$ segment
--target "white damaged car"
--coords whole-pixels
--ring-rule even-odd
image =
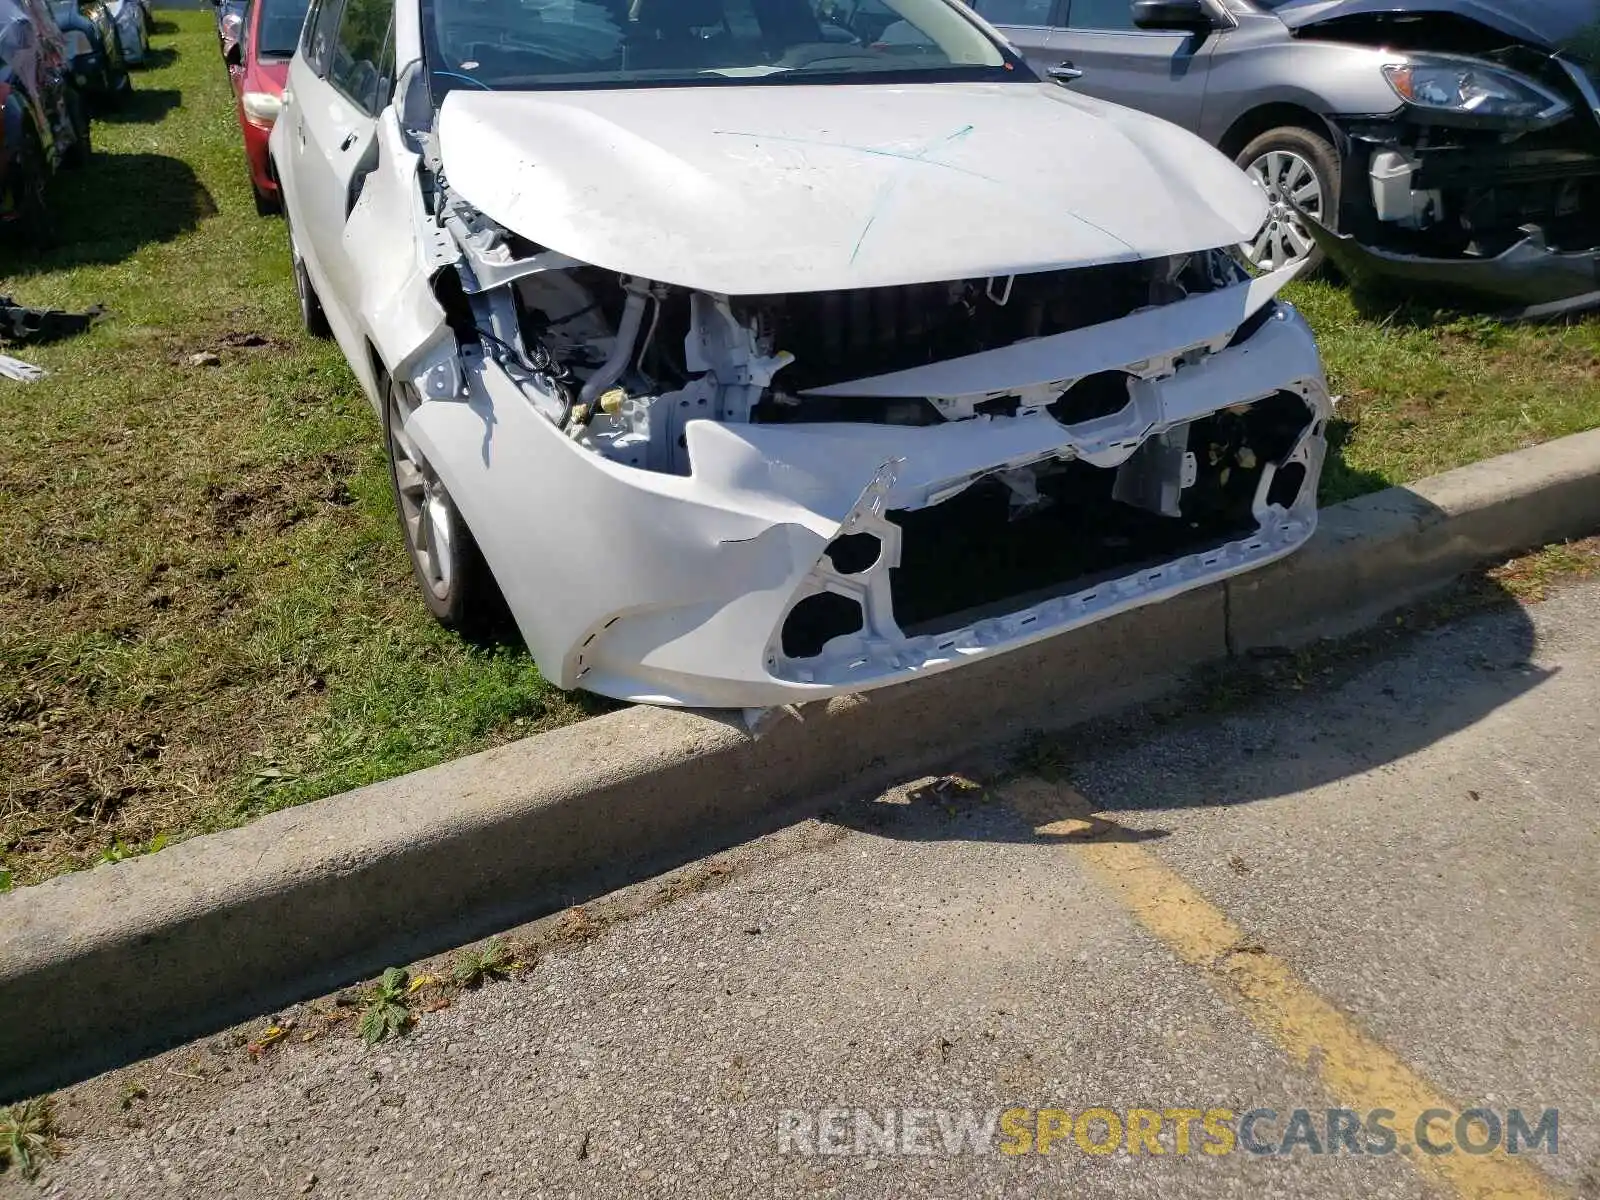
[[[271,141],[306,324],[335,337],[382,417],[407,547],[431,609],[446,624],[465,624],[503,595],[542,672],[556,684],[641,702],[761,708],[859,691],[959,666],[1275,561],[1312,536],[1330,400],[1311,331],[1276,295],[1295,269],[1252,278],[1234,256],[1268,214],[1266,197],[1226,158],[1176,126],[1041,82],[993,29],[948,0],[351,0],[313,0]]]

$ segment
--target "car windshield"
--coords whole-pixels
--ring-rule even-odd
[[[254,0],[262,9],[259,20],[257,54],[261,58],[291,58],[295,52],[308,6],[309,0]]]
[[[501,88],[660,86],[679,84],[818,82],[868,82],[930,75],[943,79],[1016,79],[1032,77],[949,0],[422,0],[428,62],[436,93],[456,87]]]

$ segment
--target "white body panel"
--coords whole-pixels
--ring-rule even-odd
[[[607,269],[718,293],[738,295],[870,287],[999,275],[1156,257],[1242,242],[1259,230],[1267,208],[1258,188],[1210,147],[1171,124],[1045,85],[1018,83],[849,86],[770,86],[558,91],[535,93],[454,92],[442,104],[439,125],[444,168],[453,188],[490,217],[537,243]]]
[[[601,460],[550,426],[494,365],[469,364],[470,400],[422,405],[408,427],[443,477],[490,563],[542,672],[562,687],[581,686],[630,700],[721,707],[764,707],[859,691],[950,668],[1265,564],[1303,545],[1315,530],[1315,486],[1291,509],[1264,516],[1260,534],[1200,555],[935,637],[904,638],[884,607],[899,536],[882,512],[923,507],[991,472],[1071,453],[1110,467],[1127,459],[1148,437],[1211,412],[1289,389],[1302,395],[1319,422],[1332,409],[1313,340],[1303,321],[1286,309],[1245,345],[1218,353],[1199,365],[1151,384],[1123,413],[1068,430],[1043,413],[1024,418],[981,418],[922,428],[863,425],[733,426],[700,419],[685,427],[694,474],[682,477],[634,469]],[[842,639],[806,665],[785,664],[776,648],[777,631],[799,595],[826,589],[858,594],[873,621],[858,638]],[[869,528],[888,548],[874,569],[846,580],[830,575],[823,551],[846,528]],[[1315,481],[1323,458],[1321,433],[1308,435],[1295,454]],[[1076,364],[1061,358],[1057,377],[1075,376]],[[1142,316],[1152,327],[1168,319],[1156,311]]]
[[[496,295],[508,313],[518,276],[582,265],[691,290],[707,314],[726,297],[990,279],[991,298],[1010,287],[995,277],[1186,255],[1239,242],[1259,226],[1265,202],[1243,173],[1177,127],[1041,85],[788,86],[449,94],[435,120],[436,150],[452,204],[469,206],[546,252],[509,262],[424,200],[427,141],[404,128],[393,106],[367,120],[297,58],[271,144],[290,221],[336,338],[375,404],[386,376],[407,383],[421,400],[404,425],[455,501],[544,675],[554,683],[638,701],[745,709],[822,698],[942,671],[1255,567],[1291,551],[1311,536],[1329,400],[1310,330],[1286,307],[1261,317],[1288,274],[1190,295],[1093,326],[813,391],[816,396],[963,398],[1029,393],[1024,410],[923,425],[688,419],[681,429],[687,473],[625,465],[556,420],[562,404],[503,353],[516,325],[483,326]],[[1292,503],[1268,504],[1271,466],[1248,502],[1254,534],[1072,593],[1018,598],[1014,610],[935,635],[907,635],[895,621],[889,590],[902,535],[887,513],[932,507],[997,474],[1074,461],[1116,472],[1150,440],[1198,419],[1287,391],[1305,401],[1305,427],[1288,458],[1307,474]],[[793,660],[783,650],[785,620],[803,599],[827,591],[860,603],[864,628]],[[1068,427],[1041,407],[1078,379],[1119,369],[1133,380],[1122,410]],[[710,344],[684,347],[692,370],[724,392],[759,394],[782,366]],[[884,549],[871,568],[841,575],[827,552],[836,536],[870,531]],[[447,319],[438,280],[462,272],[455,317]],[[402,63],[415,16],[402,6]],[[462,334],[463,305],[484,337]]]

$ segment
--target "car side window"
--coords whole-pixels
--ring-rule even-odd
[[[297,37],[297,45],[300,53],[309,59],[311,41],[311,32],[318,20],[321,7],[320,0],[310,0],[300,31]]]
[[[383,107],[393,83],[385,83],[385,72],[393,73],[391,47],[393,7],[392,0],[346,0],[328,75],[329,80],[354,103],[370,115],[376,115]]]
[[[1053,0],[976,0],[973,7],[984,19],[995,25],[1036,26],[1048,26],[1054,6]]]
[[[1137,30],[1132,15],[1132,0],[1070,0],[1066,23],[1067,28],[1080,30],[1125,32]]]
[[[331,62],[341,10],[341,0],[317,0],[306,19],[302,47],[303,55],[307,63],[318,76],[326,76]]]

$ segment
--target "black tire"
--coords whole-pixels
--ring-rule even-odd
[[[47,246],[53,242],[55,229],[46,195],[49,174],[44,149],[32,120],[24,115],[22,143],[19,154],[7,176],[8,199],[15,215],[11,230],[17,237],[33,246]]]
[[[65,87],[65,98],[73,134],[73,143],[62,157],[63,165],[75,168],[81,167],[88,162],[92,154],[92,126],[88,106],[79,91],[74,87]]]
[[[279,214],[281,208],[278,198],[274,195],[269,195],[256,186],[252,180],[251,186],[253,199],[257,215],[263,217],[270,217]]]
[[[1236,157],[1237,164],[1260,182],[1255,166],[1274,154],[1291,156],[1307,165],[1315,179],[1320,197],[1318,209],[1310,214],[1332,231],[1340,228],[1340,207],[1342,200],[1342,163],[1338,150],[1322,135],[1307,128],[1286,126],[1270,130],[1253,139]],[[1302,223],[1294,219],[1279,194],[1269,189],[1269,201],[1275,206],[1262,235],[1281,229],[1285,241],[1275,244],[1288,244],[1294,233],[1309,237]],[[1307,262],[1303,277],[1308,277],[1321,269],[1326,257],[1320,246],[1313,245],[1303,257]],[[1286,265],[1292,259],[1287,258],[1272,265]]]
[[[493,624],[504,603],[473,537],[450,495],[419,450],[401,430],[406,416],[417,406],[414,393],[403,385],[380,379],[384,391],[383,426],[392,490],[402,534],[413,571],[430,612],[446,629],[473,634]],[[442,525],[449,532],[442,540],[436,532]]]
[[[293,227],[286,222],[294,279],[303,325],[311,336],[326,340],[332,336],[325,312],[296,243]]]

